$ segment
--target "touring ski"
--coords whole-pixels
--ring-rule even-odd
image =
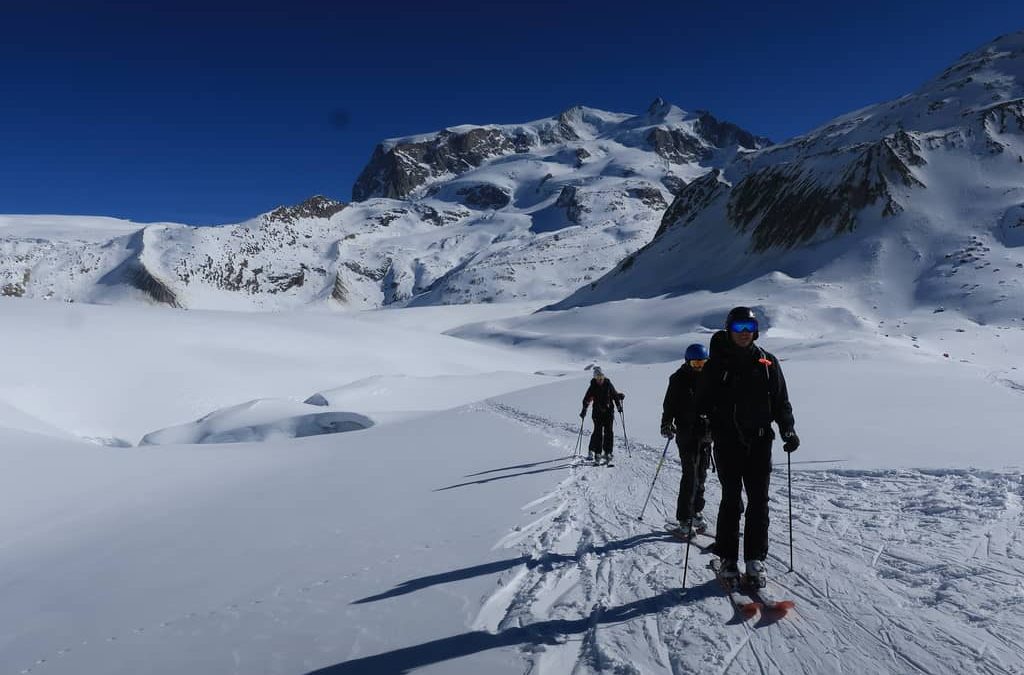
[[[752,619],[762,608],[760,601],[744,597],[741,592],[738,578],[732,582],[723,578],[720,573],[721,571],[721,560],[716,558],[710,561],[709,567],[714,571],[715,575],[736,611],[741,616],[745,619]]]
[[[744,575],[741,582],[742,590],[758,601],[764,610],[772,612],[776,616],[781,617],[786,615],[790,609],[795,608],[795,603],[791,600],[778,598],[770,591],[766,588],[759,588],[756,583],[752,582]]]
[[[678,523],[670,522],[666,522],[664,527],[667,532],[676,538],[684,542],[688,540],[692,541],[698,536],[706,537],[711,539],[715,539],[715,534],[708,532],[706,528],[694,528],[694,537],[688,537]]]

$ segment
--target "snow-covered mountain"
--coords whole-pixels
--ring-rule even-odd
[[[627,298],[735,288],[775,271],[816,284],[843,284],[848,290],[847,302],[898,313],[912,306],[959,310],[978,321],[1016,321],[1024,317],[1024,293],[1021,289],[1024,246],[1024,32],[1003,36],[962,58],[909,95],[847,114],[801,137],[751,153],[742,153],[721,170],[711,171],[683,188],[667,210],[654,240],[641,251],[624,259],[612,272],[555,306],[561,308]]]
[[[352,307],[527,300],[554,301],[599,276],[651,239],[673,194],[709,170],[726,165],[734,156],[766,146],[769,142],[704,112],[688,113],[657,98],[641,116],[574,107],[557,116],[519,125],[461,126],[425,135],[382,142],[352,190],[356,201],[348,205],[319,196],[230,227],[194,227],[167,223],[144,225],[102,218],[0,216],[0,291],[3,295],[107,302],[131,296],[187,308],[274,309],[329,301]]]

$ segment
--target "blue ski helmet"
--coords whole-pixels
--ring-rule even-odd
[[[696,344],[696,343],[688,346],[685,352],[685,361],[700,360],[706,360],[709,358],[707,350],[703,344]]]

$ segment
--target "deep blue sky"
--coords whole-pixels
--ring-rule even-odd
[[[576,103],[622,112],[640,112],[658,95],[686,109],[707,109],[754,132],[780,140],[808,130],[841,113],[907,93],[967,52],[1004,33],[1024,28],[1024,3],[1004,0],[812,2],[562,1],[407,2],[328,0],[317,2],[56,2],[6,2],[0,12],[0,213],[90,214],[204,224],[235,222],[318,193],[348,201],[352,184],[379,140],[464,123],[512,123],[550,116]]]

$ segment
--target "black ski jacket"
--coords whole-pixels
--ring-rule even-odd
[[[747,446],[757,437],[772,436],[771,422],[775,422],[781,432],[794,430],[795,422],[784,376],[777,358],[754,344],[745,350],[734,344],[725,330],[715,333],[711,341],[710,359],[704,367],[697,393],[697,413],[709,416],[713,434],[716,438],[735,439]]]
[[[603,384],[598,384],[596,380],[592,379],[583,399],[583,407],[593,404],[593,416],[614,415],[615,402],[625,398],[615,388],[610,379],[605,376]]]
[[[675,425],[678,438],[685,440],[690,439],[697,425],[696,393],[702,373],[693,369],[688,363],[684,363],[681,367],[670,376],[668,386],[663,403],[663,411],[661,422],[662,428],[671,422]]]

